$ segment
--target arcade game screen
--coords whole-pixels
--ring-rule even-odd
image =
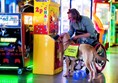
[[[19,55],[21,59],[22,58],[21,55],[22,55],[21,48],[22,46],[21,35],[22,37],[21,32],[21,27],[20,18],[20,14],[0,14],[0,58],[1,56],[0,61],[0,65],[5,65],[6,63],[10,63],[6,65],[12,65],[13,67],[14,63],[13,62],[16,57],[19,58]]]
[[[18,45],[21,46],[21,40],[20,33],[21,35],[20,29],[11,29],[7,28],[3,29],[1,27],[0,34],[0,52],[2,50],[6,51],[5,50],[11,51],[12,49],[14,52],[14,49],[18,51],[19,51],[21,50],[17,48]]]
[[[11,51],[12,49],[16,49],[16,45],[20,45],[21,43],[21,32],[20,21],[19,17],[20,19],[19,15],[15,14],[12,15],[8,14],[1,14],[0,17],[0,45],[3,45],[1,46],[0,47],[0,51],[3,50],[5,51],[7,49],[9,52],[9,48]],[[7,45],[9,47],[6,48]]]

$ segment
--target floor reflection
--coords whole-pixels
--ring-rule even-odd
[[[72,77],[68,78],[63,77],[63,75],[65,71],[65,63],[64,65],[63,72],[60,73],[52,76],[50,75],[43,75],[33,74],[32,72],[28,72],[24,71],[25,72],[21,75],[17,75],[17,71],[8,71],[6,70],[0,71],[0,83],[88,83],[87,79],[76,80],[75,81]],[[118,71],[117,73],[118,67],[117,63],[118,59],[118,49],[114,48],[111,49],[111,47],[107,53],[107,58],[109,59],[109,63],[108,61],[107,63],[104,70],[96,76],[96,79],[91,82],[93,83],[118,83]]]
[[[107,62],[105,69],[104,68],[103,72],[107,80],[106,79],[106,83],[118,83],[118,71],[117,73],[118,67],[117,63],[118,59],[118,55],[116,54],[107,54],[107,56],[109,60],[109,62]]]

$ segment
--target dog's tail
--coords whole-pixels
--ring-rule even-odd
[[[95,49],[94,53],[95,57],[96,58],[100,60],[108,61],[109,63],[109,61],[106,57],[102,57],[99,55],[98,54]]]

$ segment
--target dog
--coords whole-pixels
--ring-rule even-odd
[[[88,44],[80,44],[79,49],[79,56],[82,56],[83,60],[85,64],[85,65],[89,71],[90,73],[90,77],[89,81],[92,81],[92,79],[95,79],[95,75],[97,74],[95,66],[95,59],[97,58],[99,60],[110,61],[108,59],[104,57],[100,57],[97,53],[97,52],[94,47]]]
[[[71,58],[66,56],[65,60],[66,58],[65,62],[66,60],[66,72],[64,76],[68,76],[69,74],[70,73],[73,72],[74,70],[75,61],[80,57],[82,57],[83,60],[86,67],[89,71],[89,75],[90,75],[88,82],[89,80],[89,82],[93,80],[91,79],[95,79],[95,76],[97,72],[96,73],[95,63],[95,59],[107,61],[110,61],[108,59],[104,57],[100,57],[97,53],[96,49],[92,46],[88,44],[80,44],[79,47],[78,54],[77,58],[73,58],[71,59],[72,61],[70,65],[69,63],[70,62],[69,58]],[[62,40],[63,44],[63,50],[65,51],[68,47],[70,44],[75,44],[71,39],[70,41],[70,37],[68,33],[65,33],[63,36]],[[71,64],[71,67],[70,69],[69,68]],[[69,70],[71,71],[69,72]]]

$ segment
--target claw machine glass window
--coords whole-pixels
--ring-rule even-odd
[[[110,11],[109,6],[110,8],[109,4],[105,3],[107,4],[103,3],[97,3],[96,10],[96,14],[100,19],[103,24],[104,28],[108,28],[109,26],[109,17]]]

